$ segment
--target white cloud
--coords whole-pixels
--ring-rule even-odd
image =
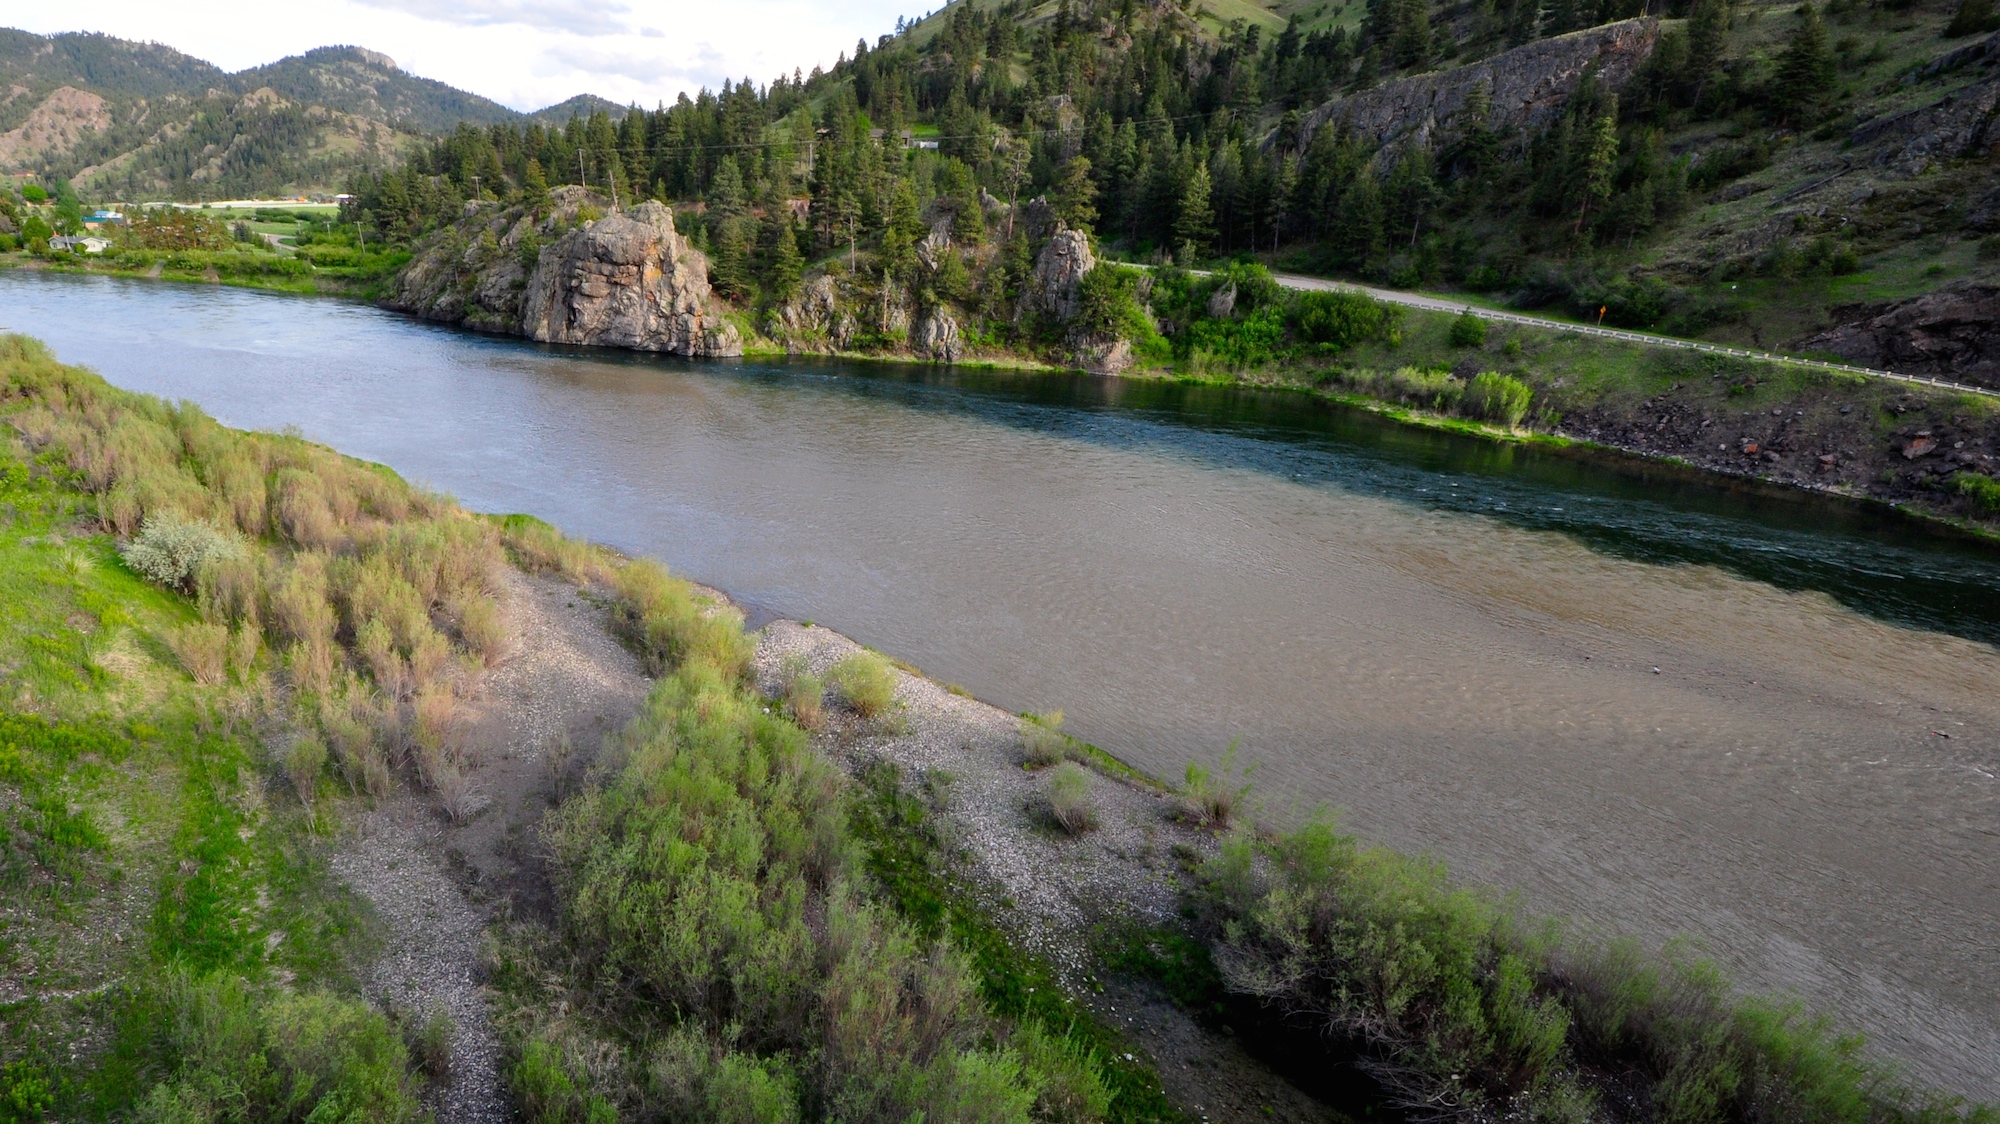
[[[911,9],[899,0],[373,0],[320,0],[310,5],[271,5],[246,21],[239,0],[95,0],[89,7],[0,2],[0,20],[35,33],[88,30],[136,40],[155,40],[235,72],[331,43],[350,43],[390,55],[409,73],[439,80],[527,112],[585,93],[648,106],[747,76],[761,84],[794,70],[829,66],[864,36],[871,43]]]
[[[631,11],[625,4],[595,0],[352,0],[362,6],[388,10],[430,21],[468,27],[515,25],[534,29],[588,36],[617,35],[629,29],[621,18]]]

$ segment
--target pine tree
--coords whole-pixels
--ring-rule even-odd
[[[1197,163],[1185,181],[1173,230],[1176,241],[1183,257],[1205,254],[1213,241],[1215,233],[1211,178],[1206,164]]]
[[[768,228],[763,284],[765,297],[774,304],[788,302],[798,294],[803,274],[804,260],[800,252],[795,231],[788,210],[780,209],[771,219]]]
[[[521,199],[523,204],[538,214],[546,210],[550,203],[550,191],[545,172],[539,160],[531,157],[528,161],[524,172]]]
[[[1836,79],[1835,65],[1818,9],[1808,3],[1798,9],[1799,20],[1779,61],[1775,99],[1783,119],[1790,124],[1809,124],[1818,117],[1833,96]]]
[[[1091,165],[1087,157],[1079,155],[1073,158],[1063,166],[1056,188],[1055,207],[1058,219],[1071,228],[1089,233],[1093,228],[1099,214],[1094,204],[1097,188],[1090,175]]]
[[[743,179],[738,163],[734,156],[725,156],[718,164],[710,187],[709,200],[711,208],[722,217],[733,217],[744,213],[747,203]]]
[[[1429,7],[1429,0],[1401,0],[1396,17],[1394,48],[1398,68],[1421,68],[1429,63],[1432,51],[1432,37]]]
[[[751,220],[738,216],[720,219],[714,226],[712,236],[713,249],[710,259],[710,281],[717,291],[734,300],[749,301],[754,294],[749,264],[748,227]]]
[[[1579,153],[1577,184],[1580,201],[1574,233],[1580,234],[1585,218],[1593,207],[1609,199],[1614,185],[1619,145],[1614,101],[1612,110],[1598,117],[1583,134],[1583,145]]]
[[[1382,255],[1383,247],[1384,210],[1380,191],[1372,175],[1365,172],[1357,176],[1341,197],[1332,239],[1340,260],[1351,269],[1360,270]]]

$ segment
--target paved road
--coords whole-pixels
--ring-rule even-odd
[[[1468,308],[1483,319],[1604,337],[1654,346],[1691,350],[1858,373],[1909,383],[1998,397],[2000,392],[1953,382],[1788,355],[1741,349],[1700,341],[1602,327],[1518,313],[1473,306],[1452,299],[1296,275],[1274,274],[1274,279],[1283,287],[1300,290],[1360,292],[1387,303],[1455,314]]]

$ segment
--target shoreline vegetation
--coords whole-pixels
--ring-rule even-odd
[[[327,850],[362,809],[389,799],[421,799],[442,824],[477,817],[477,773],[462,719],[512,642],[500,573],[540,574],[608,607],[615,631],[657,681],[637,718],[614,735],[541,825],[551,906],[496,925],[486,957],[510,1090],[526,1120],[1191,1120],[1078,979],[1140,976],[1194,1012],[1221,1012],[1251,1040],[1306,1036],[1305,1064],[1356,1073],[1367,1096],[1334,1109],[1455,1120],[1992,1122],[2000,1112],[1911,1086],[1852,1037],[1783,999],[1739,996],[1719,971],[1680,948],[1601,941],[1452,880],[1440,865],[1362,844],[1321,818],[1286,827],[1252,822],[1234,771],[1193,768],[1169,792],[1061,733],[1059,716],[991,717],[1018,729],[1022,765],[1045,766],[1053,838],[1088,838],[1107,786],[1139,785],[1174,834],[1181,918],[1104,929],[1093,941],[1097,964],[1079,978],[1040,961],[975,892],[981,838],[954,832],[950,802],[925,797],[937,778],[849,765],[848,746],[898,736],[917,678],[862,650],[815,673],[786,663],[774,690],[736,610],[659,566],[576,541],[529,517],[486,517],[298,437],[229,431],[190,407],[121,391],[19,335],[0,337],[0,581],[15,612],[0,624],[0,809],[8,839],[0,952],[16,981],[0,1003],[0,1099],[17,1118],[417,1120],[449,1070],[450,1026],[435,1013],[380,1008],[359,984],[375,943],[368,906],[329,873]]]

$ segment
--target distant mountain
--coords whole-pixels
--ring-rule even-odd
[[[331,46],[317,49],[230,76],[233,88],[245,94],[264,87],[299,103],[319,105],[366,119],[385,122],[407,132],[432,133],[446,132],[460,122],[483,125],[520,120],[520,112],[438,81],[406,74],[387,55],[353,46]]]
[[[324,47],[234,74],[166,46],[83,32],[46,36],[0,28],[0,173],[30,172],[73,179],[88,193],[123,197],[200,199],[341,189],[358,172],[400,165],[414,141],[467,123],[482,126],[531,120],[558,125],[600,109],[620,120],[626,107],[586,94],[529,115],[438,81],[404,73],[389,56],[354,46]]]
[[[581,94],[527,115],[528,119],[546,125],[563,126],[574,117],[588,118],[597,111],[605,112],[614,123],[622,121],[629,108],[593,94]]]

